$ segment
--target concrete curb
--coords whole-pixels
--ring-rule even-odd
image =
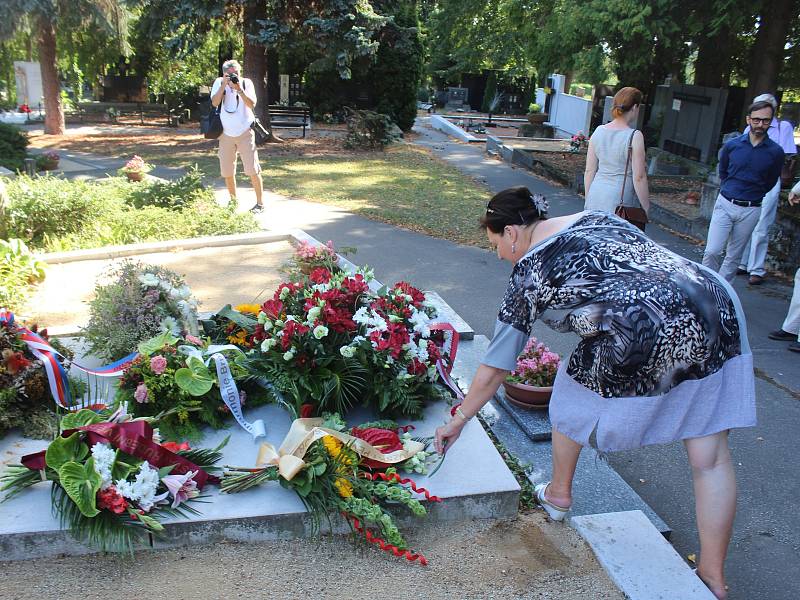
[[[262,232],[172,240],[125,245],[54,253],[39,254],[40,259],[49,264],[61,264],[86,260],[103,260],[143,254],[209,247],[225,247],[239,245],[252,245],[287,240],[293,237],[290,232],[284,232],[262,231]]]

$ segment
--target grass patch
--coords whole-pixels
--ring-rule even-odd
[[[488,247],[485,234],[476,226],[490,195],[486,188],[424,149],[405,144],[397,144],[384,151],[359,152],[343,149],[341,138],[317,135],[301,139],[287,139],[283,144],[269,144],[259,149],[265,187],[283,195],[336,206],[368,218],[466,245]],[[220,176],[215,142],[173,130],[160,133],[148,130],[140,133],[106,133],[81,136],[69,135],[58,138],[43,136],[32,138],[32,145],[39,148],[50,147],[124,158],[137,154],[152,164],[185,168],[196,165],[207,178],[216,179]],[[243,186],[250,182],[239,172]]]
[[[391,147],[384,152],[337,156],[314,156],[301,158],[281,157],[267,158],[263,175],[265,186],[280,194],[333,205],[363,216],[459,243],[487,247],[485,234],[476,226],[488,199],[488,192],[473,181],[437,159],[425,150],[406,145]]]

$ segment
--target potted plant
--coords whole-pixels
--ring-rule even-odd
[[[548,120],[549,116],[548,113],[542,112],[542,107],[537,103],[532,103],[529,107],[529,113],[526,115],[528,120],[531,124],[536,125],[541,124]]]
[[[36,164],[37,170],[42,170],[47,171],[56,169],[59,163],[60,157],[58,153],[51,151],[38,155],[36,158]]]
[[[153,167],[136,154],[128,161],[125,166],[120,169],[121,173],[125,174],[130,181],[142,181],[147,172],[149,172]]]
[[[544,408],[548,406],[556,374],[560,365],[560,357],[546,346],[535,338],[531,338],[518,358],[516,368],[507,378],[504,383],[506,395],[513,404],[525,408]]]

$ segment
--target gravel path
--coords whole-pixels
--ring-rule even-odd
[[[126,555],[102,555],[43,559],[0,563],[2,599],[34,599],[79,598],[86,600],[165,598],[172,600],[207,598],[261,598],[280,599],[313,598],[339,599],[374,598],[542,599],[623,599],[582,539],[567,525],[547,521],[539,510],[506,522],[486,520],[436,524],[411,531],[407,537],[430,561],[426,568],[360,545],[356,546],[340,536],[315,540],[286,540],[255,544],[231,543],[171,550],[138,552],[133,558]]]

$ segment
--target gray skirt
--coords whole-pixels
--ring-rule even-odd
[[[756,425],[755,387],[752,355],[747,337],[746,323],[740,301],[730,284],[711,270],[703,268],[724,285],[734,303],[740,328],[742,354],[728,359],[719,370],[701,379],[683,381],[663,394],[654,396],[608,398],[601,396],[574,380],[566,371],[567,361],[563,361],[556,378],[549,408],[549,415],[553,428],[583,446],[595,445],[602,452],[618,451],[709,435],[730,429]],[[595,443],[589,443],[595,432]]]

